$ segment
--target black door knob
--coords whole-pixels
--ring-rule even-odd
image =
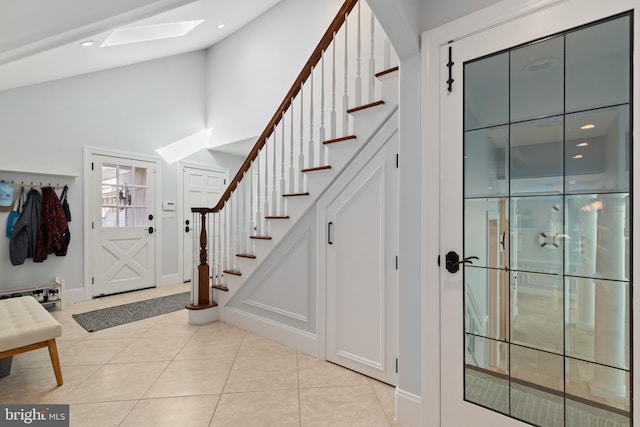
[[[149,220],[153,220],[153,218],[154,218],[152,214],[149,214],[148,217]]]
[[[153,234],[154,232],[154,228],[152,227],[150,227],[147,229],[149,234]]]
[[[188,232],[190,231],[190,227],[188,226],[185,227],[185,232],[189,233]]]

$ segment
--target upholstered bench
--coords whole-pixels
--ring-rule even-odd
[[[37,349],[48,347],[49,352],[58,386],[63,384],[62,375],[55,338],[61,336],[62,328],[58,321],[32,296],[19,297],[0,300],[0,359]]]

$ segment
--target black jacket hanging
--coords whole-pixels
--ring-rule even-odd
[[[61,194],[60,200],[64,213],[65,213],[66,221],[69,222],[71,221],[71,216],[69,204],[67,198],[68,185],[65,185]]]

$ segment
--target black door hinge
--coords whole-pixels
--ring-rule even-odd
[[[398,270],[398,256],[396,256],[395,259],[395,269]]]
[[[399,155],[397,152],[396,157],[396,168],[399,168]]]
[[[452,86],[454,81],[455,81],[452,76],[452,69],[454,64],[455,64],[452,59],[452,46],[449,46],[448,49],[449,62],[445,65],[448,67],[448,80],[446,81],[447,85],[447,88],[448,92],[452,92]],[[453,41],[449,42],[452,43]]]
[[[94,162],[92,162],[91,165],[91,170],[94,170]]]
[[[398,358],[395,359],[396,363],[395,370],[397,374],[399,371],[399,365]]]
[[[95,283],[94,277],[92,277],[91,280],[92,285],[96,284]]]

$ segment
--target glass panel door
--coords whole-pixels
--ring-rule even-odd
[[[464,63],[464,255],[479,257],[464,267],[464,400],[534,425],[545,426],[632,426],[630,321],[631,317],[631,136],[631,15],[623,14]]]

